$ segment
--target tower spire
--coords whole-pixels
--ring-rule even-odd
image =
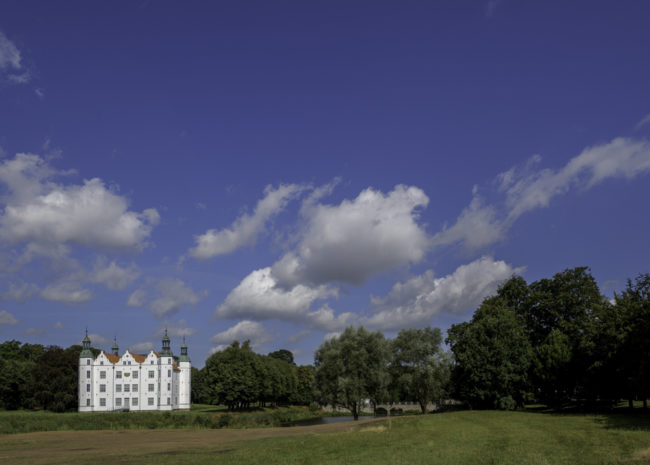
[[[90,351],[90,346],[91,342],[88,336],[88,330],[86,325],[86,327],[85,336],[82,341],[82,350],[80,354],[80,358],[93,358],[93,355],[91,349]]]
[[[162,346],[161,355],[164,356],[172,356],[171,350],[170,347],[170,339],[168,335],[167,325],[165,328],[164,338],[163,336],[162,341]]]
[[[112,352],[114,355],[118,355],[119,354],[119,350],[116,339],[116,336],[114,336],[114,343],[112,347]]]

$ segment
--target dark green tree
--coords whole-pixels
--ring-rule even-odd
[[[342,334],[323,343],[315,353],[315,393],[321,404],[329,404],[348,408],[356,421],[365,401],[369,400],[375,404],[387,396],[387,389],[389,378],[387,367],[390,357],[389,347],[382,333],[378,332],[370,332],[361,327],[357,329],[348,326]]]
[[[527,395],[528,381],[527,376],[532,357],[531,346],[523,327],[512,309],[500,297],[492,297],[484,301],[474,314],[471,321],[454,325],[449,329],[447,341],[456,360],[452,372],[453,384],[457,398],[466,401],[472,408],[488,408],[511,409],[523,404]]]
[[[257,356],[250,347],[249,341],[245,341],[240,347],[239,341],[235,341],[223,351],[217,352],[206,360],[205,371],[205,381],[209,387],[211,403],[226,405],[229,410],[248,408],[253,403],[258,401],[261,397],[262,388],[259,375],[260,368]]]

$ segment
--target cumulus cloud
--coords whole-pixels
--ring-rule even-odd
[[[182,280],[169,278],[165,278],[157,281],[151,281],[143,288],[139,288],[130,295],[126,305],[136,307],[141,307],[147,305],[152,312],[156,317],[161,318],[172,314],[178,312],[181,308],[194,305],[200,301],[207,293],[206,291],[200,292],[196,292]]]
[[[427,206],[429,199],[420,188],[399,185],[387,194],[369,188],[363,191],[353,200],[345,200],[338,205],[314,204],[303,210],[306,220],[306,225],[296,250],[287,254],[272,267],[273,276],[281,286],[291,288],[298,284],[320,285],[324,283],[337,282],[361,285],[369,277],[393,268],[420,261],[429,248],[429,239],[424,229],[418,222],[418,209]]]
[[[90,290],[83,288],[79,282],[71,281],[62,281],[47,285],[41,292],[40,296],[44,299],[69,304],[77,304],[89,301],[94,297]]]
[[[144,354],[148,353],[152,350],[154,350],[154,344],[151,342],[141,342],[132,345],[128,348],[129,352],[138,354],[139,353],[144,353]]]
[[[141,289],[137,289],[132,293],[131,293],[127,301],[127,305],[133,307],[143,307],[146,302],[147,294],[144,289],[140,288]]]
[[[227,346],[236,340],[242,342],[250,339],[252,348],[260,347],[260,345],[270,341],[272,338],[260,323],[248,320],[243,320],[228,329],[213,336],[210,341],[214,344],[218,344],[222,346]]]
[[[461,314],[477,307],[485,297],[493,294],[500,284],[512,276],[523,272],[525,268],[514,268],[503,261],[496,261],[488,257],[483,257],[468,264],[460,266],[451,274],[437,279],[430,270],[403,283],[396,283],[389,294],[383,298],[371,297],[372,309],[374,314],[363,321],[365,326],[386,330],[394,330],[411,326],[418,326],[430,324],[432,318],[442,313]]]
[[[12,314],[5,310],[1,310],[0,313],[0,325],[8,325],[12,326],[18,324],[18,321]]]
[[[187,323],[183,318],[175,322],[165,322],[163,326],[162,324],[155,333],[159,336],[162,337],[166,329],[169,337],[186,337],[191,336],[197,333],[199,331],[196,329],[187,327]]]
[[[215,309],[215,316],[222,318],[250,318],[256,320],[278,319],[286,321],[301,322],[317,328],[326,329],[342,327],[353,318],[352,314],[345,313],[336,316],[333,310],[326,305],[314,311],[310,310],[312,305],[315,301],[338,296],[338,291],[334,288],[326,285],[312,286],[298,284],[290,289],[280,287],[272,275],[271,268],[267,267],[252,272],[234,289],[230,292],[223,303]]]
[[[52,177],[69,173],[56,171],[37,155],[17,154],[15,158],[0,163],[0,183],[6,184],[8,193],[1,199],[5,205],[0,220],[0,238],[9,243],[31,243],[44,247],[68,244],[74,244],[94,248],[117,250],[140,250],[147,245],[146,241],[160,217],[156,209],[146,209],[139,213],[128,210],[128,200],[109,189],[97,177],[86,181],[81,185],[64,185],[53,182]]]
[[[128,268],[121,267],[113,260],[109,264],[105,258],[101,257],[97,259],[89,278],[91,282],[104,284],[108,288],[112,290],[121,290],[125,288],[138,278],[140,274],[135,264],[131,264]]]
[[[111,341],[108,339],[98,334],[94,333],[88,335],[89,338],[93,347],[97,347],[99,346],[106,345]]]
[[[521,167],[514,167],[498,175],[495,180],[498,195],[503,196],[503,201],[492,205],[486,203],[475,194],[468,207],[461,212],[454,225],[444,229],[433,237],[433,245],[443,245],[455,243],[462,243],[470,250],[489,245],[503,239],[508,230],[521,215],[535,209],[547,207],[553,199],[573,189],[585,191],[608,179],[629,179],[650,172],[650,141],[618,137],[609,142],[585,148],[579,155],[573,158],[561,169],[557,170],[538,168],[542,158],[537,154]]]
[[[221,255],[230,253],[242,247],[254,245],[259,235],[263,233],[268,222],[272,217],[283,210],[291,199],[306,188],[295,184],[288,184],[277,187],[267,186],[264,192],[264,196],[257,204],[252,214],[243,214],[235,220],[231,226],[220,230],[212,229],[201,235],[195,237],[196,246],[188,251],[191,256],[198,259],[206,259]]]

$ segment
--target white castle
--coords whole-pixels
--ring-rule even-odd
[[[184,340],[181,346],[181,354],[176,363],[170,348],[170,341],[166,329],[162,342],[162,351],[158,353],[152,350],[146,355],[132,353],[127,350],[122,356],[118,356],[118,346],[115,340],[111,353],[102,352],[95,358],[90,348],[90,340],[86,331],[86,335],[82,342],[83,346],[79,359],[79,412],[90,412],[119,410],[144,411],[190,409],[191,398],[191,363],[187,353],[187,347]]]

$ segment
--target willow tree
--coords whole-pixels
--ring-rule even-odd
[[[324,342],[315,353],[315,392],[318,399],[322,404],[328,404],[348,408],[356,421],[365,402],[369,401],[375,404],[383,400],[386,395],[389,378],[387,367],[390,357],[389,345],[381,332],[370,332],[361,327],[357,329],[348,327],[341,335]]]

